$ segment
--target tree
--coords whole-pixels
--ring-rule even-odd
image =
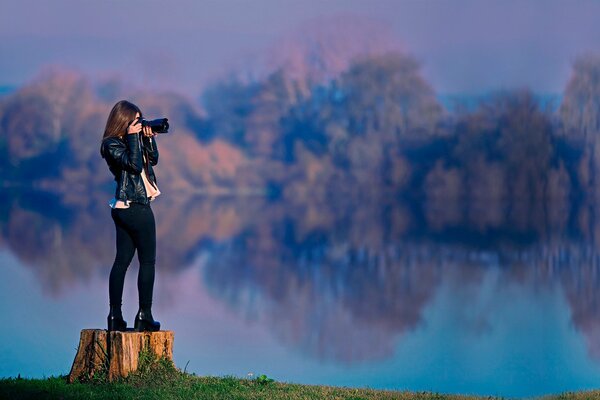
[[[574,64],[572,75],[567,85],[559,111],[563,127],[563,134],[573,140],[577,140],[583,142],[584,150],[578,167],[579,179],[585,191],[600,194],[598,186],[600,179],[598,175],[600,168],[600,54],[588,54],[577,59]]]
[[[386,139],[416,135],[429,135],[435,133],[437,125],[442,115],[442,110],[430,85],[421,77],[418,63],[411,57],[398,53],[391,53],[364,59],[355,62],[340,78],[341,106],[345,112],[343,117],[347,118],[348,131],[352,135],[367,135],[375,133]]]
[[[600,54],[588,54],[577,59],[573,66],[573,72],[565,90],[563,100],[560,106],[559,111],[562,121],[569,135],[583,136],[588,143],[595,142],[597,137],[600,132]]]

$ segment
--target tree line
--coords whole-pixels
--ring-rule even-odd
[[[167,115],[174,124],[174,134],[160,141],[170,163],[161,163],[165,184],[180,188],[203,187],[233,192],[240,187],[253,187],[274,195],[292,199],[316,198],[326,200],[340,197],[361,200],[382,198],[421,198],[433,203],[440,197],[475,202],[484,199],[500,202],[560,202],[596,198],[600,157],[600,57],[591,54],[577,59],[557,110],[544,108],[535,94],[525,89],[491,94],[472,109],[460,111],[446,109],[421,74],[419,64],[410,56],[399,52],[359,58],[335,78],[309,86],[298,84],[281,68],[260,81],[243,82],[234,79],[216,82],[202,93],[199,103],[179,95],[133,91],[114,81],[95,85],[78,73],[57,71],[43,75],[0,100],[0,168],[6,181],[49,187],[85,188],[90,184],[111,184],[97,153],[105,120],[112,103],[123,97],[133,98],[150,115]]]

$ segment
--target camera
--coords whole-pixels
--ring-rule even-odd
[[[147,126],[151,128],[152,132],[160,134],[164,133],[168,133],[169,126],[168,119],[166,118],[161,118],[157,119],[149,120],[141,119],[140,121],[142,125],[142,127],[146,127]]]

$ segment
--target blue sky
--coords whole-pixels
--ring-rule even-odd
[[[43,67],[50,65],[73,68],[95,77],[117,76],[145,85],[156,85],[195,95],[209,82],[233,66],[242,65],[246,56],[259,55],[283,37],[302,28],[307,22],[342,15],[360,17],[386,28],[403,49],[412,54],[422,63],[424,75],[439,93],[479,93],[492,90],[527,86],[538,92],[549,93],[561,92],[567,82],[573,60],[583,52],[600,52],[600,0],[502,0],[498,1],[452,0],[209,0],[152,1],[18,0],[0,0],[0,85],[20,85],[35,77]]]

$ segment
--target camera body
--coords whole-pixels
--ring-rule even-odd
[[[146,127],[147,126],[151,128],[152,132],[160,134],[167,133],[168,133],[169,126],[168,119],[166,118],[161,118],[157,119],[149,120],[141,119],[140,121],[142,125],[142,127]]]

